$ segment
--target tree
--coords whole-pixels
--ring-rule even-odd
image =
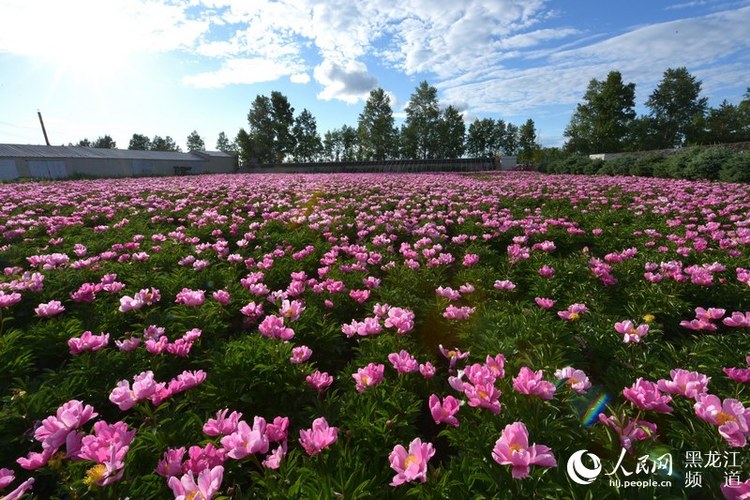
[[[246,165],[253,159],[257,159],[257,157],[252,156],[253,152],[252,137],[242,128],[240,128],[233,143],[232,148],[237,154],[238,165],[242,166]]]
[[[449,105],[443,112],[438,125],[438,138],[437,157],[444,158],[460,158],[464,153],[465,149],[464,145],[466,129],[461,113],[454,106]]]
[[[290,106],[288,99],[280,92],[274,90],[271,94],[272,119],[274,134],[274,153],[276,161],[283,162],[285,158],[293,153],[295,145],[294,142],[294,137],[291,131],[294,121],[294,108]]]
[[[626,147],[628,134],[631,122],[636,116],[634,109],[635,93],[635,83],[624,84],[619,71],[611,71],[603,82],[592,78],[583,99],[584,103],[579,103],[568,127],[564,130],[564,135],[568,140],[565,146],[566,150],[585,154],[605,152],[620,152]]]
[[[233,150],[230,143],[228,138],[225,133],[221,131],[218,136],[216,144],[216,150],[228,153],[231,153]]]
[[[94,148],[112,149],[116,149],[116,142],[112,138],[112,137],[108,135],[103,136],[99,137],[91,143],[91,147]]]
[[[293,154],[295,161],[308,162],[317,160],[322,152],[323,147],[320,136],[317,131],[317,127],[315,118],[309,110],[305,109],[295,118],[292,132],[295,146]]]
[[[372,89],[358,120],[358,135],[362,158],[368,160],[385,160],[397,156],[397,130],[394,125],[394,120],[390,102],[390,98],[382,88]]]
[[[430,159],[435,158],[438,148],[439,133],[438,128],[440,113],[437,96],[437,89],[423,80],[411,96],[408,104],[405,109],[407,117],[402,132],[402,155],[407,158]]]
[[[519,127],[511,123],[506,123],[505,132],[500,139],[501,149],[507,155],[511,156],[516,155],[519,145]]]
[[[494,145],[495,127],[495,121],[491,118],[477,119],[469,125],[465,148],[467,153],[470,157],[479,158],[492,157],[495,153]]]
[[[702,142],[713,143],[723,143],[736,142],[744,140],[744,136],[742,128],[742,118],[740,114],[739,107],[731,104],[725,99],[718,108],[713,108],[709,109],[705,120],[705,134]]]
[[[187,147],[188,151],[205,151],[205,142],[197,132],[198,131],[194,130],[187,136]]]
[[[702,83],[689,73],[685,67],[666,70],[660,83],[647,100],[645,105],[651,110],[651,116],[655,121],[660,144],[660,147],[674,147],[683,146],[696,139],[699,133],[697,125],[705,114],[707,106],[707,98],[700,97]]]
[[[323,156],[326,161],[333,161],[337,162],[340,161],[343,148],[341,131],[335,128],[334,130],[328,131],[324,134],[323,145]]]
[[[89,139],[85,138],[81,140],[74,146],[83,147],[93,147],[91,146],[91,142]]]
[[[155,135],[151,141],[151,150],[156,151],[181,152],[181,149],[170,136],[166,136],[163,138],[157,135]]]
[[[341,161],[356,161],[360,156],[360,151],[357,130],[350,126],[344,125],[341,129],[341,142],[342,148],[341,157]]]
[[[518,142],[520,148],[519,159],[523,162],[530,162],[534,161],[535,155],[541,148],[537,141],[537,134],[534,122],[532,119],[528,119],[519,129]]]
[[[274,152],[274,140],[275,134],[273,120],[273,111],[271,101],[269,97],[262,95],[257,95],[251,106],[248,115],[249,131],[245,133],[248,139],[243,143],[239,143],[243,150],[243,156],[245,161],[249,161],[252,159],[260,163],[271,163],[276,160]]]
[[[128,148],[130,150],[147,150],[151,149],[151,142],[148,136],[140,134],[134,133],[130,140]]]

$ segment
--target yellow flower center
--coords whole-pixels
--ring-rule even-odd
[[[572,386],[580,382],[578,379],[572,376],[567,379],[567,385]]]
[[[569,318],[571,320],[578,320],[580,317],[579,313],[573,312],[574,313],[570,313]]]
[[[83,482],[90,488],[104,478],[106,471],[106,466],[103,464],[97,464],[91,468],[86,472],[86,476]]]
[[[725,412],[719,412],[716,416],[716,421],[721,425],[725,424],[727,422],[731,421],[736,422],[736,418],[733,416]]]
[[[361,374],[361,384],[364,385],[368,385],[369,381],[369,377],[368,376],[363,374],[362,376]]]
[[[516,452],[522,451],[523,449],[523,447],[517,444],[511,444],[509,447],[511,453]]]
[[[481,390],[478,390],[477,393],[481,399],[485,399],[489,396],[488,395],[485,391]]]
[[[418,463],[418,460],[416,456],[412,455],[408,455],[405,460],[404,463],[404,469],[406,469],[413,463]]]
[[[457,354],[455,350],[452,350],[448,352],[449,357],[452,358],[457,356]]]
[[[185,499],[187,500],[193,500],[199,493],[198,491],[194,491],[189,493],[185,496]]]

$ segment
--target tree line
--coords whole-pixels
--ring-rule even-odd
[[[635,106],[636,83],[624,83],[620,71],[611,71],[604,80],[591,79],[582,100],[578,105],[563,135],[568,139],[562,149],[569,153],[612,153],[664,149],[694,145],[750,141],[750,86],[739,104],[734,105],[725,100],[716,108],[708,108],[706,97],[701,96],[702,82],[688,72],[685,67],[666,69],[661,80],[645,102],[649,113],[636,117]]]

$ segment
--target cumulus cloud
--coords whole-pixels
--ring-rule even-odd
[[[185,84],[201,88],[218,88],[234,84],[250,84],[274,81],[284,76],[298,75],[299,67],[293,62],[285,63],[263,58],[248,58],[244,59],[231,59],[224,62],[218,70],[214,71],[204,72],[186,76],[183,80]]]
[[[314,69],[314,79],[324,87],[317,97],[324,100],[338,99],[348,103],[353,103],[367,98],[368,92],[377,86],[377,79],[369,74],[365,65],[358,62],[351,62],[345,66],[340,66],[329,61],[325,61]]]

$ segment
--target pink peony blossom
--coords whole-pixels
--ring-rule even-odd
[[[297,364],[302,363],[306,361],[312,356],[313,352],[308,346],[302,345],[292,349],[292,357],[289,358],[292,363]]]
[[[228,291],[221,289],[223,290],[217,290],[212,293],[212,298],[218,302],[223,305],[228,305],[231,299],[230,293]]]
[[[750,419],[750,409],[746,409],[740,401],[728,398],[722,402],[717,396],[705,393],[697,396],[694,409],[697,416],[703,420],[718,427],[719,434],[724,438],[731,447],[745,447],[750,431],[748,426]]]
[[[471,314],[475,311],[475,308],[467,306],[457,307],[449,304],[443,313],[443,317],[447,319],[458,320],[467,320]]]
[[[650,410],[661,412],[670,413],[674,409],[667,405],[673,400],[670,396],[664,395],[660,392],[657,383],[652,382],[639,377],[634,384],[630,387],[623,389],[623,395],[627,399],[640,408],[647,411]]]
[[[4,291],[0,290],[0,309],[7,308],[12,306],[20,302],[22,297],[20,293],[14,292],[7,294]]]
[[[535,297],[535,301],[538,306],[543,309],[551,309],[554,305],[556,301],[553,300],[548,298]]]
[[[517,287],[516,286],[512,281],[508,280],[496,280],[494,283],[494,288],[500,290],[509,291],[513,290]]]
[[[464,383],[462,389],[468,400],[469,406],[483,408],[487,409],[494,414],[499,414],[501,410],[501,406],[499,400],[501,393],[491,382],[485,382],[477,384]]]
[[[183,472],[192,472],[198,474],[205,469],[209,469],[218,465],[222,465],[226,459],[226,451],[222,448],[216,448],[213,443],[208,443],[203,447],[195,445],[190,447],[188,451],[188,459],[182,465]]]
[[[598,415],[599,421],[615,430],[619,437],[621,446],[626,450],[631,451],[634,442],[646,440],[654,436],[657,430],[657,425],[643,420],[631,419],[625,416],[617,417],[613,415],[609,417],[605,416],[603,412]]]
[[[369,387],[379,384],[384,378],[384,364],[376,364],[371,362],[363,368],[359,368],[355,374],[351,374],[356,384],[356,390],[361,393],[362,393]]]
[[[431,378],[435,375],[436,369],[429,361],[419,365],[419,372],[426,380]]]
[[[76,355],[86,351],[90,351],[94,352],[103,349],[108,343],[110,337],[108,333],[102,333],[99,335],[93,335],[91,331],[85,331],[80,337],[68,339],[69,351],[71,355]]]
[[[641,324],[637,328],[631,320],[627,320],[625,321],[615,323],[614,327],[617,332],[623,335],[623,343],[639,343],[642,338],[649,332],[649,324]]]
[[[460,407],[459,402],[455,397],[449,395],[444,398],[442,403],[436,394],[431,394],[428,400],[428,405],[435,424],[446,423],[455,427],[458,427],[459,423],[457,418],[455,416]]]
[[[129,430],[125,422],[118,422],[114,424],[109,424],[104,421],[99,421],[94,424],[94,434],[83,437],[79,458],[95,462],[97,465],[90,469],[84,482],[89,485],[96,484],[100,486],[104,486],[117,481],[121,478],[124,472],[124,459],[135,434],[135,429]]]
[[[535,465],[547,467],[556,467],[557,463],[550,449],[546,445],[528,444],[528,432],[526,426],[521,422],[515,422],[506,426],[502,432],[500,437],[496,442],[492,452],[492,457],[499,465],[511,465],[512,477],[516,479],[523,479],[529,475],[531,465]]]
[[[412,355],[404,350],[402,350],[398,353],[391,353],[387,356],[389,361],[399,374],[402,374],[414,372],[418,370],[418,363]]]
[[[398,334],[406,334],[414,328],[414,313],[408,310],[397,307],[390,307],[388,310],[384,325],[388,328],[396,328]]]
[[[457,348],[451,349],[451,350],[444,348],[441,343],[439,346],[440,353],[449,360],[449,370],[454,372],[458,360],[467,358],[470,354],[468,351],[464,353]]]
[[[538,396],[542,399],[549,400],[553,398],[556,388],[554,384],[550,382],[542,380],[544,371],[540,370],[534,372],[526,366],[521,368],[517,377],[513,378],[513,389],[522,394]]]
[[[150,398],[166,387],[164,383],[156,383],[153,372],[149,370],[141,373],[135,376],[132,388],[127,380],[121,380],[109,396],[109,400],[118,406],[120,410],[127,410],[133,407],[136,403]]]
[[[263,335],[267,337],[280,339],[286,341],[291,340],[295,334],[294,330],[285,326],[283,317],[272,315],[268,315],[263,320],[258,327],[259,332]]]
[[[163,458],[158,463],[155,472],[161,476],[167,478],[179,475],[183,472],[182,463],[183,458],[186,451],[184,447],[174,449],[170,448],[163,454]]]
[[[35,480],[34,478],[29,478],[18,486],[13,490],[7,493],[3,496],[3,500],[17,500],[22,498],[26,493],[32,489],[34,484]]]
[[[556,370],[554,375],[558,380],[565,381],[565,384],[571,387],[576,392],[580,394],[585,394],[586,392],[592,385],[587,375],[581,370],[575,369],[569,366],[564,368]]]
[[[269,441],[266,435],[266,422],[263,417],[255,416],[252,428],[243,420],[239,421],[236,431],[223,437],[220,441],[222,446],[226,451],[227,456],[234,459],[241,459],[249,455],[256,453],[266,453],[269,448]]]
[[[243,413],[234,411],[227,417],[228,409],[218,410],[216,414],[216,418],[211,418],[203,425],[203,431],[206,435],[213,436],[228,435],[237,431],[238,425]]]
[[[427,464],[431,457],[436,453],[431,443],[422,443],[421,438],[415,438],[409,445],[408,452],[402,445],[397,444],[393,449],[389,456],[390,465],[393,470],[397,472],[390,485],[395,487],[407,482],[418,480],[424,483],[427,479]]]
[[[299,443],[305,450],[309,456],[313,456],[321,452],[337,440],[338,428],[329,426],[329,425],[324,417],[319,417],[313,421],[312,428],[300,430]]]
[[[176,296],[175,303],[187,305],[185,306],[190,307],[197,307],[203,304],[205,300],[205,290],[192,290],[187,288],[183,288]]]
[[[175,496],[175,500],[194,500],[192,499],[208,500],[212,499],[218,492],[222,482],[224,469],[220,464],[210,469],[206,468],[199,473],[197,483],[193,471],[189,471],[179,479],[175,476],[169,478],[168,485]]]
[[[722,321],[724,325],[731,327],[750,327],[750,312],[733,312],[730,317],[724,318]]]
[[[321,393],[328,387],[333,383],[333,377],[326,372],[322,372],[317,370],[306,377],[306,381],[309,386],[317,391]]]
[[[738,481],[734,483],[730,482],[727,484],[722,484],[720,488],[726,500],[746,500],[750,499],[750,478],[741,483]]]
[[[47,318],[55,316],[61,314],[65,309],[61,302],[56,300],[53,300],[47,303],[42,303],[37,306],[34,310],[37,315],[43,318]]]
[[[657,381],[658,389],[664,392],[672,394],[678,394],[688,398],[695,399],[701,394],[706,393],[710,377],[698,372],[689,371],[682,369],[674,369],[670,371],[671,380],[661,379]]]
[[[558,316],[563,319],[570,321],[572,321],[580,319],[580,314],[588,311],[586,304],[576,303],[569,306],[566,310],[562,311],[558,311]]]

